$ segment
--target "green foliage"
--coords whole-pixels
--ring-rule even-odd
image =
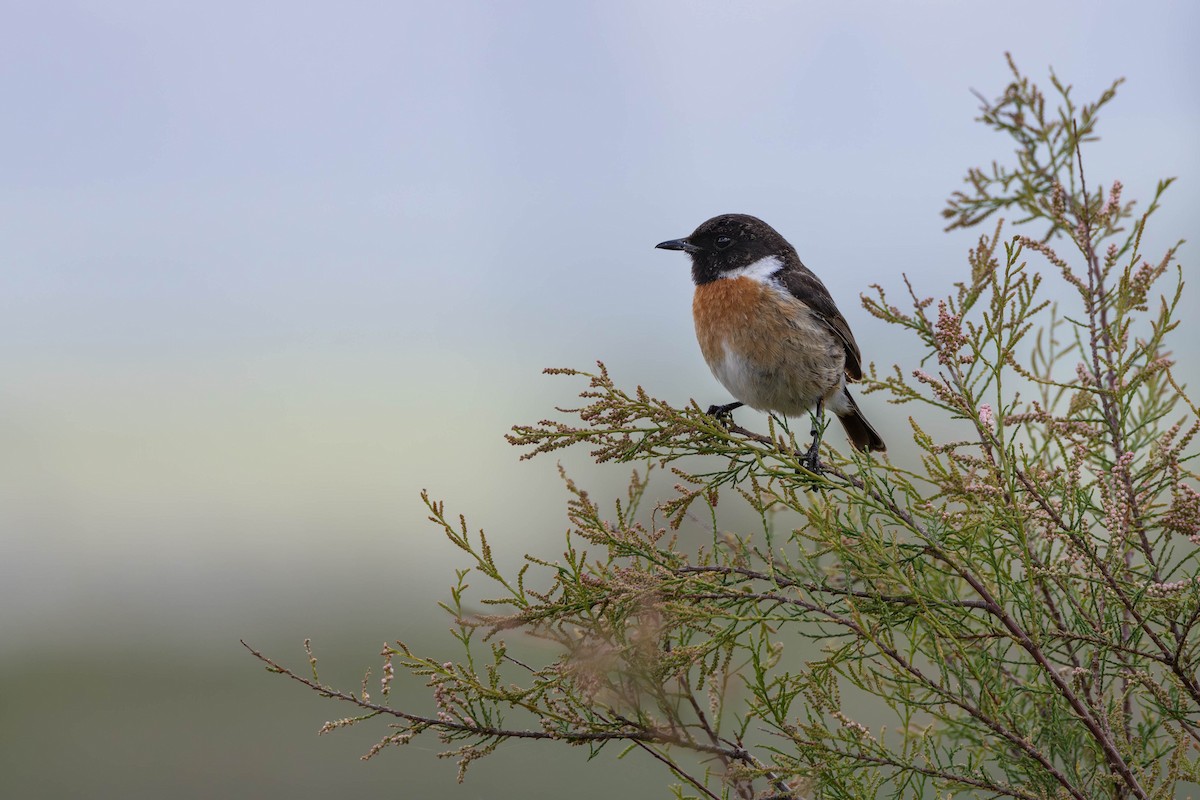
[[[1014,80],[997,101],[985,103],[981,121],[1017,142],[1017,165],[968,172],[969,191],[953,194],[945,215],[962,229],[1005,208],[1046,231],[1035,239],[996,225],[969,254],[969,273],[944,298],[927,297],[906,277],[900,306],[877,285],[863,303],[869,312],[912,337],[915,368],[868,376],[865,389],[922,409],[927,430],[910,418],[913,447],[894,462],[826,449],[822,474],[802,468],[803,445],[781,421],[762,435],[618,386],[606,371],[550,370],[588,382],[569,419],[516,427],[508,438],[529,457],[584,443],[598,462],[638,463],[626,497],[607,510],[569,478],[568,549],[557,560],[532,556],[515,576],[498,568],[486,538],[426,496],[431,518],[468,559],[446,606],[465,654],[455,664],[422,657],[399,644],[385,648],[382,702],[322,685],[262,657],[272,668],[365,712],[327,729],[385,715],[397,726],[372,752],[435,731],[465,766],[512,738],[549,739],[598,749],[609,743],[647,752],[673,773],[677,797],[861,798],[888,797],[1171,798],[1181,783],[1199,781],[1200,503],[1187,449],[1200,428],[1197,412],[1173,376],[1168,350],[1182,283],[1172,249],[1154,263],[1141,256],[1142,235],[1168,180],[1142,215],[1121,198],[1121,186],[1091,190],[1085,180],[1080,144],[1095,135],[1096,112],[1116,90],[1079,109],[1055,78],[1056,108],[1014,67]],[[394,662],[433,687],[438,716],[412,715],[386,703]],[[504,636],[533,636],[554,643],[548,663],[528,664],[509,655]],[[715,508],[728,496],[754,510],[757,531],[723,532]],[[651,474],[665,469],[677,476],[675,496],[649,503]],[[486,583],[485,615],[468,610],[468,575]],[[699,520],[709,532],[699,547],[683,534]],[[1046,287],[1061,281],[1070,299],[1057,306]]]

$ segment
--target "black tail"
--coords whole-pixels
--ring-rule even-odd
[[[846,389],[845,397],[851,409],[847,412],[838,415],[849,439],[855,448],[863,452],[878,451],[886,451],[886,445],[880,436],[862,414],[850,393]]]

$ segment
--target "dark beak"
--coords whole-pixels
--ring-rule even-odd
[[[685,238],[665,241],[655,245],[656,249],[674,250],[681,251],[691,254],[698,252],[700,248],[692,244]]]

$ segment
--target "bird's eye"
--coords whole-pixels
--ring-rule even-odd
[[[726,249],[733,243],[733,239],[729,236],[721,235],[716,238],[715,243],[716,248],[720,250]]]

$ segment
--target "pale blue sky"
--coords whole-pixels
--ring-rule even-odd
[[[573,388],[538,375],[541,367],[607,361],[617,377],[679,403],[724,401],[693,340],[686,262],[652,247],[721,212],[755,213],[779,228],[829,286],[856,331],[867,361],[907,363],[912,346],[860,311],[856,296],[874,281],[896,289],[904,271],[935,294],[961,275],[974,233],[943,235],[938,212],[967,167],[1008,156],[1008,144],[976,124],[972,87],[993,96],[1007,83],[1004,50],[1043,84],[1050,64],[1088,101],[1121,74],[1129,79],[1102,118],[1103,140],[1086,154],[1096,184],[1124,180],[1127,197],[1145,197],[1159,176],[1179,175],[1147,251],[1179,238],[1200,239],[1200,6],[1193,3],[931,2],[260,3],[64,2],[0,2],[0,294],[0,628],[0,655],[35,658],[68,640],[115,648],[140,646],[150,629],[174,645],[284,629],[320,636],[309,582],[317,579],[343,603],[379,603],[373,578],[408,587],[446,586],[454,556],[428,532],[416,494],[424,486],[509,538],[512,552],[561,546],[561,501],[552,460],[521,465],[501,437],[511,423],[540,419]],[[889,442],[904,438],[876,397],[864,402]],[[1186,274],[1196,265],[1191,244],[1180,252]]]

